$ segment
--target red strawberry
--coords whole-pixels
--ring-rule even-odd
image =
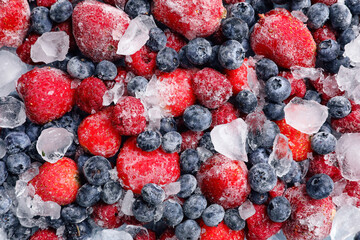
[[[152,13],[156,19],[177,32],[189,39],[193,39],[197,37],[205,37],[209,36],[219,28],[221,19],[226,16],[226,10],[223,5],[221,0],[183,0],[153,0]]]
[[[296,161],[301,161],[307,159],[307,154],[311,152],[312,152],[311,145],[310,136],[295,129],[286,123],[285,119],[282,120],[274,122],[279,126],[280,132],[280,133],[284,135],[288,138],[289,142],[289,146],[291,150],[293,155],[293,159]]]
[[[57,236],[55,231],[51,229],[38,229],[30,238],[30,240],[58,240],[63,239]]]
[[[103,81],[95,77],[90,77],[88,78],[83,80],[77,88],[76,90],[76,94],[75,98],[77,106],[82,110],[90,114],[91,112],[91,114],[95,113],[99,111],[103,108],[103,97],[107,89]]]
[[[152,51],[145,45],[138,51],[132,55],[128,56],[125,57],[125,62],[128,69],[130,71],[139,76],[142,76],[146,78],[152,78],[150,77],[154,74],[156,67],[156,59],[157,53]]]
[[[182,36],[176,33],[174,33],[168,29],[167,28],[164,32],[167,38],[167,39],[166,47],[168,47],[172,48],[178,52],[182,47],[186,45],[186,41],[184,40]]]
[[[178,240],[178,239],[175,235],[175,233],[173,229],[166,229],[161,235],[159,239],[160,240]]]
[[[290,101],[292,98],[296,97],[303,98],[305,95],[306,91],[306,87],[305,83],[303,79],[295,79],[292,73],[290,72],[283,71],[279,73],[279,76],[281,76],[287,79],[288,79],[291,84],[291,91],[290,95],[286,100],[286,101]]]
[[[335,32],[331,27],[331,26],[326,24],[326,25],[322,26],[324,27],[319,28],[312,32],[313,37],[316,43],[317,44],[318,44],[323,41],[328,39],[332,39],[332,40],[336,41],[336,37]]]
[[[279,179],[278,179],[276,184],[274,188],[273,189],[269,191],[269,196],[270,198],[274,198],[278,196],[282,196],[285,190],[285,183]]]
[[[348,196],[355,198],[355,203],[358,208],[360,207],[360,181],[347,181],[347,183],[345,187],[344,192],[348,194]]]
[[[121,58],[121,56],[116,54],[117,46],[119,40],[114,40],[119,38],[123,35],[129,24],[130,19],[124,11],[116,8],[107,4],[92,0],[86,0],[76,5],[72,14],[73,32],[77,44],[82,53],[96,62],[103,60],[113,61]]]
[[[52,5],[58,1],[56,0],[36,0],[37,4],[37,6],[42,6],[50,8],[51,6]],[[71,2],[72,2],[72,0],[68,0]]]
[[[124,85],[124,96],[128,95],[127,94],[127,88],[126,90],[127,82],[124,80],[126,80],[128,72],[122,67],[117,67],[117,75],[114,80],[107,80],[103,81],[108,89],[110,89],[114,87],[115,83],[125,84]]]
[[[249,71],[253,71],[253,68],[248,65],[248,60],[249,59],[245,58],[243,63],[239,68],[232,70],[225,70],[226,74],[226,75],[232,86],[232,90],[234,95],[236,95],[241,91],[245,89],[250,89],[247,78],[248,72]]]
[[[30,25],[30,8],[27,0],[0,0],[0,49],[4,46],[11,47],[15,48],[22,44]]]
[[[352,103],[352,110],[350,114],[343,118],[337,119],[332,119],[331,122],[332,128],[337,131],[341,133],[349,133],[360,132],[360,105]]]
[[[146,230],[142,230],[135,236],[134,240],[156,240],[156,236],[155,232],[154,232],[150,230],[144,231]]]
[[[216,227],[210,227],[206,225],[205,225],[203,221],[200,222],[201,232],[200,239],[203,240],[243,240],[245,236],[243,235],[245,235],[243,230],[239,231],[234,231],[227,227],[227,226],[223,221],[219,223]]]
[[[24,101],[26,109],[27,117],[32,121],[38,124],[43,124],[61,117],[71,109],[74,103],[74,95],[75,89],[71,88],[72,79],[66,74],[60,70],[53,68],[45,67],[47,68],[36,68],[26,73],[20,77],[17,83],[17,91]]]
[[[61,205],[66,205],[71,203],[75,201],[77,192],[80,187],[79,179],[79,175],[76,162],[69,158],[65,157],[54,163],[45,162],[39,169],[39,174],[34,177],[29,183],[35,187],[35,193],[41,197],[43,201],[53,201]]]
[[[35,34],[30,34],[16,50],[16,52],[19,57],[24,63],[34,65],[39,64],[41,63],[34,63],[31,58],[30,52],[31,50],[31,46],[35,44],[35,43],[39,37],[39,35]]]
[[[299,20],[291,15],[287,10],[278,8],[269,12],[264,15],[260,15],[260,20],[256,23],[253,31],[251,35],[251,46],[255,53],[259,55],[263,55],[277,63],[278,66],[286,68],[290,68],[292,66],[313,67],[315,66],[316,46],[315,42],[310,32],[304,24]]]
[[[236,109],[231,103],[227,102],[224,104],[216,109],[211,111],[212,116],[212,120],[211,127],[212,128],[218,125],[223,124],[229,123],[239,117],[239,110]]]
[[[325,155],[315,155],[313,159],[310,162],[309,170],[307,175],[310,177],[316,174],[320,174],[321,173],[326,174],[332,178],[334,182],[335,182],[342,179],[342,176],[340,170],[337,165],[336,160],[336,156],[333,152],[329,154]]]
[[[205,132],[196,132],[189,130],[188,131],[181,133],[182,138],[181,151],[183,151],[187,149],[196,149],[200,140],[204,133]]]
[[[79,143],[84,149],[88,150],[91,154],[95,155],[99,155],[105,157],[111,157],[115,155],[120,147],[121,141],[121,137],[112,124],[111,119],[111,115],[114,107],[110,107],[95,114],[89,116],[84,119],[80,124],[78,128],[78,137]]]
[[[148,183],[153,183],[163,185],[176,181],[180,175],[179,155],[176,153],[169,154],[164,152],[160,148],[151,152],[145,152],[136,146],[136,138],[134,137],[126,141],[117,158],[117,169],[119,178],[123,181],[125,189],[131,189],[135,194],[140,194],[142,187]]]
[[[98,225],[103,228],[109,228],[107,229],[117,228],[121,226],[124,222],[124,220],[127,216],[120,213],[118,207],[116,203],[111,205],[106,204],[102,202],[100,202],[93,206],[92,218],[95,222]]]
[[[203,163],[197,175],[198,183],[203,193],[211,203],[216,203],[226,208],[232,208],[240,206],[247,198],[250,192],[250,187],[247,180],[248,171],[246,166],[243,161],[232,160],[220,154],[216,154]]]
[[[311,0],[312,4],[318,3],[322,3],[327,5],[330,6],[333,4],[337,3],[339,1],[337,0],[312,0],[312,2]]]

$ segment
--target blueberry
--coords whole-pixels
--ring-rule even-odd
[[[323,62],[323,66],[324,70],[330,73],[337,74],[341,66],[343,66],[349,68],[350,66],[350,60],[348,57],[340,56],[339,57],[329,62]]]
[[[90,156],[85,155],[81,155],[81,157],[80,155],[76,161],[77,165],[77,167],[78,169],[81,174],[83,174],[83,167],[85,163],[90,157]]]
[[[271,199],[267,207],[267,213],[270,219],[274,222],[282,222],[286,221],[289,217],[291,213],[291,207],[290,203],[286,198],[281,196],[274,197],[276,198]]]
[[[26,128],[25,132],[28,136],[31,142],[32,142],[38,139],[39,136],[41,132],[40,129],[42,128],[38,125],[33,123],[31,123],[27,125]]]
[[[108,182],[104,184],[100,197],[101,197],[101,200],[107,204],[113,204],[119,201],[124,192],[119,182],[117,181],[108,181]]]
[[[311,0],[292,0],[291,3],[291,9],[294,11],[301,10],[305,8],[309,8],[311,5]]]
[[[81,121],[81,117],[77,114],[71,114],[67,113],[62,117],[61,118],[54,121],[54,122],[57,127],[64,128],[75,135],[77,135],[78,126],[80,125]]]
[[[224,216],[224,221],[227,226],[232,230],[237,231],[241,230],[245,228],[245,220],[244,220],[240,217],[238,209],[227,209]]]
[[[12,205],[12,201],[11,199],[6,192],[4,188],[0,188],[0,215],[4,214],[9,211]]]
[[[98,186],[105,184],[110,178],[110,175],[109,170],[112,170],[111,165],[109,161],[105,158],[101,156],[93,156],[86,161],[83,167],[83,172],[86,179],[90,184]]]
[[[182,198],[186,198],[191,196],[191,195],[195,190],[197,185],[197,181],[195,177],[193,175],[189,174],[182,174],[178,180],[180,183],[180,190],[177,194],[178,197]]]
[[[205,225],[212,227],[216,226],[224,219],[225,211],[223,207],[217,204],[212,204],[206,208],[202,214],[202,220],[204,221]]]
[[[61,218],[67,223],[79,223],[83,221],[88,217],[88,213],[86,209],[86,208],[79,206],[75,204],[69,204],[71,205],[64,206],[61,210]]]
[[[11,239],[29,239],[33,233],[34,232],[30,229],[32,228],[22,227],[24,226],[21,226],[17,227],[14,233],[11,237]]]
[[[265,148],[256,148],[255,150],[248,154],[248,159],[250,164],[254,165],[258,163],[266,163],[268,162],[269,154]]]
[[[180,224],[176,226],[175,231],[175,236],[180,240],[195,240],[199,239],[201,231],[201,229],[197,222],[193,220],[186,220]]]
[[[181,153],[180,158],[180,164],[181,172],[187,174],[185,173],[193,174],[197,172],[199,170],[201,163],[198,153],[195,149],[187,149]]]
[[[75,77],[73,78],[83,79],[87,78],[93,75],[95,71],[95,67],[94,63],[89,60],[88,59],[77,56],[76,56],[72,58],[71,58],[67,64],[67,72],[68,72],[70,76]]]
[[[245,56],[245,51],[241,44],[238,41],[234,40],[228,40],[220,46],[218,54],[218,59],[221,65],[226,69],[233,70],[239,68],[242,64],[244,60]]]
[[[258,147],[267,148],[271,148],[276,137],[280,132],[279,128],[274,122],[270,121],[266,121],[261,130],[249,131],[248,136],[248,140],[251,144],[255,144]]]
[[[307,90],[304,97],[305,100],[311,100],[315,101],[319,103],[321,103],[321,96],[317,91],[311,90]]]
[[[212,120],[212,116],[209,110],[206,108],[199,105],[193,105],[187,108],[186,108],[183,115],[183,119],[185,124],[187,128],[193,131],[203,131],[209,128],[211,124]]]
[[[35,142],[32,142],[30,146],[27,150],[26,152],[30,157],[30,158],[39,162],[43,163],[45,162],[41,155],[38,152],[36,148],[37,141],[33,141]]]
[[[160,121],[160,133],[164,135],[165,133],[173,131],[177,131],[177,127],[176,122],[173,117],[165,117],[167,118],[162,118]]]
[[[203,38],[196,38],[192,40],[187,44],[187,45],[185,54],[190,63],[194,64],[195,65],[202,65],[206,64],[209,60],[212,53],[212,48],[210,42]]]
[[[338,43],[342,46],[344,46],[354,40],[359,34],[359,30],[355,27],[349,27],[340,34],[337,40]]]
[[[151,130],[147,130],[139,134],[136,140],[137,141],[137,145],[140,149],[144,151],[149,152],[153,151],[159,148],[161,144],[161,136],[159,132]]]
[[[279,71],[278,67],[275,62],[267,58],[263,58],[256,62],[255,68],[256,74],[258,78],[263,80],[266,81],[270,78],[278,75]]]
[[[178,203],[172,200],[168,200],[164,202],[163,216],[162,217],[165,222],[168,226],[173,227],[179,224],[180,224],[184,217],[183,211],[181,205]]]
[[[25,150],[25,149],[31,145],[31,142],[28,136],[23,132],[11,132],[6,136],[4,140],[6,144],[6,149],[8,154],[13,154],[18,153]]]
[[[54,219],[50,219],[52,218],[48,216],[47,218],[46,216],[46,221],[49,227],[50,226],[52,228],[57,229],[63,226],[64,226],[64,220],[63,222],[62,218]]]
[[[146,47],[147,46],[153,51],[157,52],[164,48],[165,48],[167,42],[167,38],[165,34],[160,28],[154,27],[155,28],[151,28],[149,32],[149,39],[146,43]]]
[[[7,230],[11,228],[19,227],[19,221],[17,217],[12,211],[9,211],[3,214],[0,214],[0,228]]]
[[[253,203],[259,205],[263,204],[267,202],[269,196],[268,192],[262,193],[257,192],[253,190],[251,190],[251,192],[249,196],[249,200]]]
[[[229,16],[241,19],[247,23],[250,27],[255,21],[255,12],[253,8],[249,3],[245,2],[234,3],[230,8],[230,12]]]
[[[106,60],[103,60],[96,65],[95,71],[95,75],[99,78],[103,80],[114,80],[117,75],[117,68],[115,64],[110,61]]]
[[[265,115],[269,120],[273,120],[276,121],[281,120],[285,118],[285,114],[284,110],[285,104],[281,102],[282,103],[277,103],[270,102],[266,103],[263,109],[263,111]]]
[[[202,147],[212,152],[212,153],[216,153],[216,149],[215,151],[214,146],[211,139],[210,132],[208,132],[204,133],[204,134],[199,141],[198,147]]]
[[[327,39],[329,40],[322,41],[318,46],[317,51],[317,57],[321,60],[327,62],[331,61],[337,58],[339,54],[340,50],[340,45],[335,41],[331,39]]]
[[[248,114],[252,112],[256,109],[257,105],[257,98],[255,94],[249,90],[242,90],[236,95],[235,100],[235,107],[239,109],[242,112],[246,114]]]
[[[260,193],[264,193],[269,191],[273,189],[275,186],[277,182],[277,177],[275,173],[275,170],[269,164],[265,163],[259,163],[255,165],[249,170],[248,178],[249,182],[249,183],[252,189]]]
[[[265,92],[267,97],[270,101],[277,102],[281,102],[289,97],[291,92],[291,85],[289,81],[285,78],[277,76],[273,77],[272,77],[266,82],[265,87]]]
[[[133,202],[132,209],[135,219],[141,222],[149,222],[153,221],[155,217],[156,207],[153,205],[147,203],[140,198],[138,198]]]
[[[182,141],[182,137],[180,133],[173,131],[171,132],[169,132],[164,135],[163,135],[161,144],[163,151],[169,153],[180,152],[181,148]]]
[[[126,3],[124,11],[132,18],[134,18],[138,16],[139,15],[149,15],[150,11],[150,5],[148,1],[146,0],[130,0],[126,2]]]
[[[179,66],[180,62],[178,54],[173,48],[166,47],[161,50],[158,53],[156,57],[156,65],[159,70],[163,72],[171,72],[173,71]]]
[[[0,137],[3,138],[4,138],[9,134],[13,132],[25,132],[26,128],[24,124],[23,125],[16,127],[12,129],[8,128],[3,128],[0,134]]]
[[[71,2],[70,2],[67,0],[59,0],[53,4],[50,9],[50,17],[53,21],[58,23],[63,22],[70,18],[71,14],[72,16],[73,8]]]
[[[203,195],[199,194],[194,194],[196,195],[192,195],[184,202],[183,206],[183,210],[186,217],[190,219],[196,219],[200,217],[205,209],[206,209],[207,203],[206,199]]]
[[[269,0],[250,0],[250,2],[255,12],[256,13],[258,14],[265,13],[271,10],[273,6],[272,2]]]
[[[80,223],[72,224],[67,224],[65,227],[65,234],[67,237],[67,239],[76,240],[84,240],[91,239],[92,232],[92,228],[88,221],[87,220]]]
[[[350,114],[351,110],[351,105],[350,101],[346,98],[342,96],[337,96],[332,98],[328,101],[327,105],[329,113],[332,118],[343,118]]]
[[[140,76],[136,76],[129,81],[127,85],[127,91],[130,96],[136,97],[136,94],[143,93],[145,92],[147,87],[148,81],[146,78]]]
[[[152,205],[158,205],[162,203],[164,201],[165,197],[165,191],[158,185],[153,183],[149,183],[145,185],[144,185],[141,191],[141,195],[144,201]]]
[[[319,131],[319,132],[323,132],[332,133],[333,131],[330,124],[331,123],[325,122],[321,127]]]
[[[335,30],[339,30],[342,31],[349,27],[351,23],[352,15],[349,9],[346,5],[340,3],[336,3],[330,6],[330,21],[332,26]]]
[[[99,187],[88,184],[85,184],[81,187],[80,187],[78,191],[76,197],[76,203],[83,207],[89,207],[95,205],[100,199],[100,193]]]
[[[216,45],[212,46],[212,52],[210,57],[209,62],[208,61],[210,67],[219,71],[222,71],[223,69],[222,65],[220,63],[218,58],[218,54],[220,47],[219,45]]]
[[[5,163],[6,163],[7,169],[10,173],[18,175],[23,173],[28,169],[29,169],[31,164],[31,160],[29,156],[26,154],[22,152],[14,154],[12,154],[7,156]]]
[[[345,0],[345,3],[348,8],[349,8],[353,15],[359,15],[360,13],[360,0]]]
[[[323,199],[329,196],[333,190],[334,188],[334,183],[333,181],[328,175],[324,174],[316,174],[309,179],[306,184],[306,190],[308,194],[311,198],[319,200],[319,199]]]
[[[40,35],[46,32],[50,32],[52,28],[52,24],[49,13],[49,9],[45,7],[36,7],[32,9],[30,17],[31,21],[31,29],[36,33]]]
[[[186,45],[182,47],[178,53],[179,57],[180,65],[182,68],[187,69],[193,68],[193,64],[190,62],[186,56],[186,51],[188,50],[186,50],[188,46]]]
[[[309,28],[313,29],[317,29],[323,26],[329,17],[329,7],[326,5],[322,3],[316,3],[309,8],[306,15],[307,15],[308,19],[307,24]]]
[[[302,173],[301,168],[297,162],[293,161],[292,160],[289,171],[283,176],[280,179],[284,182],[288,184],[293,185],[296,183],[300,183],[302,179]]]
[[[337,141],[335,137],[331,133],[325,132],[319,132],[317,133],[311,137],[311,146],[312,150],[319,154],[324,155],[332,152],[335,151],[336,143]]]
[[[224,36],[228,39],[236,40],[240,42],[244,39],[248,37],[249,33],[249,29],[247,23],[241,19],[235,17],[231,17],[226,19],[221,22],[221,29]]]

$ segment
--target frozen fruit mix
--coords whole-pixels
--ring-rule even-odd
[[[308,240],[360,238],[360,227],[351,222],[360,219],[360,153],[360,105],[358,77],[360,73],[359,0],[255,0],[251,1],[237,0],[36,0],[0,0],[0,239],[61,240],[109,239],[174,240],[258,240],[275,239]]]

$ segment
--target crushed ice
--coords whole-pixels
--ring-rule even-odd
[[[348,57],[354,62],[360,62],[360,56],[359,52],[360,46],[360,40],[359,29],[355,26],[353,26],[354,30],[357,31],[358,35],[356,38],[349,43],[345,45],[344,49],[345,49],[344,55]]]
[[[11,96],[7,96],[5,97],[0,97],[0,128],[14,128],[22,125],[26,120],[25,106],[23,102]]]
[[[360,231],[360,225],[355,223],[360,223],[360,209],[354,206],[348,205],[344,206],[342,206],[336,213],[334,218],[332,224],[331,232],[330,233],[331,239],[335,240],[344,240],[350,238],[348,237],[352,237],[351,240],[358,231]]]
[[[112,104],[112,103],[116,104],[118,101],[123,95],[125,90],[124,85],[123,83],[115,83],[113,87],[105,92],[104,96],[103,97],[103,106],[108,106]]]
[[[275,139],[273,145],[273,150],[269,157],[268,163],[274,168],[276,173],[278,177],[282,177],[288,173],[291,167],[291,164],[293,159],[292,152],[289,147],[288,138],[282,134],[278,134]]]
[[[128,190],[125,195],[122,201],[121,208],[121,213],[122,211],[125,215],[132,216],[133,216],[132,207],[132,205],[135,200],[133,192],[130,190]]]
[[[238,209],[239,214],[242,219],[245,220],[250,217],[254,215],[256,212],[256,211],[251,201],[250,200],[246,200]]]
[[[360,81],[359,77],[360,71],[360,63],[356,64],[355,64],[353,68],[347,68],[343,66],[341,66],[337,75],[336,76],[336,80],[340,90],[341,90],[345,91],[348,98],[355,101],[356,104],[360,104]]]
[[[359,149],[360,143],[360,133],[345,133],[338,139],[336,147],[336,153],[338,162],[342,176],[346,179],[352,181],[356,181],[360,180],[360,153]]]

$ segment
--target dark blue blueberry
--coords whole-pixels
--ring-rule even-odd
[[[4,188],[0,188],[0,215],[4,214],[9,211],[12,205],[12,201],[11,199],[6,192]]]
[[[53,21],[58,23],[63,22],[70,18],[71,14],[72,16],[73,8],[71,2],[70,2],[67,0],[59,0],[53,4],[50,9],[50,17]]]
[[[212,152],[212,153],[216,153],[216,149],[215,151],[214,146],[211,139],[210,132],[206,132],[201,138],[198,145],[199,147],[203,147],[208,150]]]
[[[253,203],[259,205],[266,203],[268,199],[269,195],[269,193],[268,192],[262,193],[257,192],[253,190],[251,190],[251,192],[249,196],[249,200]]]
[[[68,72],[70,76],[75,77],[73,78],[83,79],[87,78],[93,75],[95,71],[95,67],[94,63],[87,59],[82,57],[77,56],[70,59],[67,64],[67,72]]]
[[[218,56],[218,54],[220,47],[219,45],[216,45],[212,46],[212,51],[209,61],[209,66],[216,70],[221,71],[223,70],[223,68],[219,61]]]
[[[332,133],[332,131],[333,131],[331,126],[330,123],[326,122],[321,126],[321,127],[319,131],[320,132],[325,132]]]
[[[286,221],[289,217],[291,213],[291,206],[289,202],[285,197],[279,196],[270,200],[270,201],[267,207],[267,213],[270,219],[274,222],[282,222]]]
[[[308,194],[311,198],[319,200],[319,199],[323,199],[329,196],[333,190],[334,188],[334,183],[333,181],[328,175],[324,174],[316,174],[309,179],[306,184],[306,190]]]
[[[203,131],[209,128],[211,124],[212,120],[212,116],[210,111],[206,108],[199,105],[193,105],[189,107],[184,111],[183,118],[184,122],[187,128],[193,131]]]
[[[110,175],[109,170],[112,170],[111,165],[109,161],[105,158],[101,156],[93,156],[86,161],[83,167],[83,172],[86,179],[90,184],[98,186],[105,184],[110,178]]]
[[[332,98],[328,101],[327,105],[329,113],[332,118],[343,118],[350,114],[351,110],[351,105],[350,101],[346,98],[342,96],[337,96]]]
[[[311,146],[312,150],[319,154],[324,155],[332,152],[335,151],[336,143],[337,141],[335,137],[331,133],[325,132],[319,132],[317,133],[311,137]]]
[[[202,65],[206,64],[209,60],[212,53],[212,48],[210,42],[203,38],[196,38],[192,40],[187,44],[185,55],[190,62],[191,63],[195,65]]]
[[[218,59],[221,65],[226,69],[233,70],[239,68],[242,64],[244,60],[245,56],[245,51],[241,44],[238,41],[234,40],[228,40],[220,46],[218,54]]]
[[[340,50],[340,45],[335,41],[331,39],[327,39],[329,40],[322,41],[318,46],[317,51],[317,55],[318,59],[323,60],[321,61],[327,62],[331,61],[337,58],[339,54]]]
[[[176,122],[173,117],[165,117],[167,118],[162,118],[160,121],[160,133],[164,135],[165,133],[173,131],[177,131],[177,127]]]
[[[141,191],[141,195],[144,201],[152,205],[158,205],[162,203],[164,201],[165,197],[165,191],[158,185],[153,183],[149,183],[144,185]]]
[[[304,97],[305,100],[311,100],[315,101],[319,103],[321,103],[321,96],[317,91],[311,90],[307,90]]]
[[[274,188],[277,182],[277,177],[275,173],[275,170],[269,164],[265,163],[259,163],[255,165],[249,170],[249,171],[248,177],[249,183],[252,189],[257,192],[262,193],[268,192]]]
[[[270,120],[274,120],[276,121],[281,120],[285,118],[285,114],[284,110],[285,104],[281,102],[282,103],[278,103],[268,102],[270,103],[266,103],[263,109],[263,111],[266,117]]]
[[[146,78],[140,76],[136,76],[129,81],[127,85],[127,91],[130,96],[136,97],[136,94],[143,93],[145,92],[147,87],[148,81]]]
[[[176,226],[175,231],[175,236],[180,240],[195,240],[199,239],[201,231],[201,229],[197,222],[193,220],[186,220],[180,224]]]
[[[13,132],[25,132],[26,128],[24,123],[23,125],[16,127],[12,129],[8,128],[3,128],[1,131],[0,137],[3,138],[4,138],[9,134]]]
[[[92,232],[92,228],[89,222],[87,220],[80,223],[72,224],[67,224],[65,227],[65,234],[69,240],[82,240],[91,239]]]
[[[35,142],[32,142],[30,146],[27,150],[26,152],[30,157],[30,158],[39,162],[43,163],[45,162],[41,155],[38,152],[36,147],[37,141],[33,141]]]
[[[270,0],[275,4],[280,5],[284,5],[290,2],[289,0]]]
[[[271,1],[269,0],[250,0],[250,2],[256,14],[266,13],[266,12],[270,11],[273,7],[273,5]]]
[[[18,175],[25,172],[26,170],[30,168],[31,162],[31,161],[30,157],[26,154],[22,152],[19,153],[8,155],[5,161],[7,168],[7,169],[10,173]]]
[[[244,220],[240,217],[238,209],[227,209],[225,213],[224,220],[225,224],[232,230],[237,231],[241,230],[245,228],[245,220]]]
[[[206,209],[207,204],[207,200],[206,199],[203,195],[199,194],[194,194],[196,195],[192,195],[184,202],[183,207],[184,215],[190,219],[196,219],[200,217],[205,209]]]
[[[299,11],[305,8],[309,8],[311,5],[311,0],[292,0],[291,3],[291,9],[294,11],[300,10]]]
[[[280,133],[279,127],[273,122],[271,121],[266,121],[261,130],[249,131],[248,136],[248,140],[252,146],[254,144],[258,147],[267,148],[271,148],[275,139],[276,135]]]
[[[149,34],[149,39],[146,44],[151,50],[157,52],[164,48],[165,48],[167,42],[167,38],[164,32],[159,28],[155,27],[155,28],[150,29]]]
[[[3,214],[0,214],[0,228],[7,230],[11,228],[14,228],[19,227],[19,221],[17,217],[12,211],[9,211]]]
[[[65,158],[66,157],[72,158],[76,153],[78,146],[74,143],[76,142],[72,142],[70,146],[67,150],[65,154]]]
[[[115,64],[110,61],[106,60],[103,60],[96,65],[95,71],[95,75],[99,78],[103,80],[114,80],[117,75],[117,68]]]
[[[20,226],[18,227],[17,227],[14,233],[11,237],[11,239],[29,239],[32,235],[34,233],[31,228],[23,227],[24,226]]]
[[[163,211],[163,215],[162,217],[165,222],[168,226],[173,227],[179,224],[180,224],[184,217],[183,211],[181,205],[178,203],[172,200],[168,200],[164,202],[163,207],[164,207]]]
[[[157,149],[161,146],[161,136],[159,132],[157,131],[149,130],[147,130],[139,134],[136,140],[137,144],[138,147],[144,151],[149,152],[153,151]]]
[[[46,217],[46,221],[48,225],[52,228],[57,229],[61,227],[62,225],[63,227],[65,223],[64,222],[62,219],[62,218],[55,219],[51,219],[51,217]]]
[[[33,123],[31,123],[26,126],[26,130],[25,131],[29,138],[31,142],[32,142],[38,139],[39,136],[41,132],[40,129],[42,128],[38,125]]]
[[[169,132],[163,135],[162,140],[161,146],[164,151],[165,152],[169,153],[180,152],[181,148],[182,141],[182,137],[180,133],[173,131],[171,132]]]
[[[138,16],[139,15],[149,15],[150,11],[150,5],[148,1],[146,0],[130,0],[126,3],[124,11],[132,18],[134,18]]]
[[[198,153],[195,149],[187,149],[181,153],[180,158],[180,167],[182,172],[186,174],[186,173],[193,174],[197,172],[199,170],[201,163]]]
[[[241,19],[235,17],[231,17],[226,19],[221,22],[221,30],[224,36],[228,39],[236,40],[240,42],[244,39],[248,37],[249,33],[249,29],[247,23]]]
[[[32,9],[30,17],[31,19],[31,30],[40,35],[46,32],[50,32],[52,28],[52,24],[49,13],[49,9],[45,7],[41,7],[40,5],[40,7],[36,7]]]
[[[329,7],[326,5],[322,3],[316,3],[309,8],[307,12],[308,21],[307,22],[308,27],[312,29],[317,29],[323,26],[328,19],[329,17]]]
[[[69,204],[71,205],[64,206],[61,210],[61,218],[67,223],[79,223],[83,221],[88,217],[88,213],[86,209],[86,208],[79,206],[75,204]]]
[[[156,207],[156,206],[149,204],[140,198],[138,198],[133,202],[132,209],[134,216],[138,221],[143,222],[149,222],[153,221],[155,217]]]
[[[341,33],[337,40],[338,43],[342,46],[344,46],[354,40],[359,34],[359,30],[355,27],[349,27]]]
[[[340,3],[336,3],[330,6],[330,14],[329,16],[332,27],[336,30],[338,30],[342,31],[349,27],[351,23],[352,17],[352,15],[349,9],[346,5]]]
[[[76,161],[78,169],[80,172],[81,173],[83,174],[83,167],[85,163],[90,157],[86,155],[81,155]]]
[[[345,3],[346,5],[354,15],[359,15],[360,13],[360,0],[345,0]]]
[[[202,214],[202,220],[204,221],[205,225],[212,227],[216,226],[224,219],[225,211],[223,207],[217,204],[212,204],[206,208]]]
[[[119,201],[119,200],[122,196],[124,191],[123,190],[119,182],[117,181],[113,181],[111,180],[104,184],[101,194],[101,200],[107,204],[113,204]]]
[[[8,172],[6,166],[6,164],[2,161],[0,161],[0,185],[2,185],[4,183],[8,176]]]
[[[302,178],[302,173],[301,169],[299,165],[296,161],[292,161],[291,164],[289,171],[283,176],[282,175],[281,180],[288,184],[293,185],[296,183],[297,183],[301,182]]]
[[[356,15],[352,14],[351,26],[355,26],[355,27],[359,25],[360,21],[359,20],[359,15]]]
[[[67,64],[68,62],[74,55],[70,53],[68,53],[63,61],[57,61],[51,62],[45,65],[47,66],[54,67],[52,68],[57,68],[65,72],[67,71]],[[53,31],[63,31],[57,26],[56,25]]]
[[[330,73],[337,74],[341,66],[343,66],[349,68],[350,66],[350,60],[348,57],[340,56],[339,57],[329,62],[323,62],[323,66],[324,70]]]
[[[272,77],[266,82],[265,87],[265,92],[268,99],[269,100],[275,102],[281,102],[289,97],[291,92],[291,85],[289,81],[285,78],[277,76],[273,77]]]
[[[85,184],[81,187],[80,187],[78,191],[76,197],[76,203],[83,207],[89,207],[95,205],[100,199],[100,193],[101,193],[98,186],[94,186],[89,184]]]
[[[4,140],[6,144],[6,149],[8,154],[13,154],[18,153],[25,150],[25,149],[31,145],[31,142],[29,138],[26,133],[22,132],[11,132],[6,136]]]
[[[230,12],[229,16],[231,17],[235,17],[241,19],[247,23],[250,27],[255,21],[255,12],[253,8],[249,3],[245,2],[241,2],[239,3],[233,4],[230,8]]]
[[[180,62],[178,54],[173,48],[166,47],[161,50],[158,53],[156,57],[156,65],[159,70],[163,72],[171,72],[173,71],[179,66]]]
[[[256,109],[257,105],[257,98],[255,94],[249,90],[242,90],[236,95],[235,100],[235,107],[245,114],[248,114],[252,112]]]
[[[267,163],[268,161],[269,155],[268,151],[264,148],[258,148],[248,154],[248,159],[251,164],[254,165],[258,163]]]
[[[189,174],[182,174],[178,180],[180,183],[180,190],[178,194],[177,192],[177,196],[181,198],[186,198],[191,196],[191,195],[195,190],[197,185],[197,181],[195,177],[193,175]]]
[[[186,45],[182,47],[178,53],[180,64],[181,67],[185,69],[189,69],[194,67],[192,63],[190,62],[186,56],[186,53],[188,45]]]
[[[278,75],[279,71],[278,67],[275,62],[267,58],[263,58],[257,62],[256,63],[256,69],[255,67],[257,77],[262,80],[266,81],[270,78]]]

